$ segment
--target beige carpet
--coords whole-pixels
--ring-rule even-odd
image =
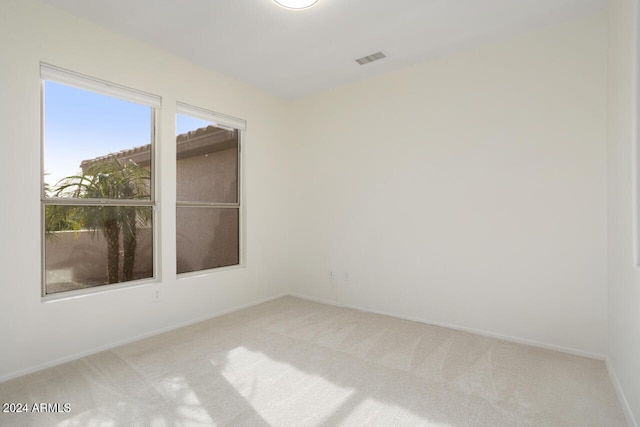
[[[28,402],[31,411],[32,403],[59,403],[60,413],[0,413],[0,426],[203,426],[428,426],[447,427],[470,426],[626,426],[625,420],[603,362],[412,322],[287,297],[88,357],[0,384],[0,402]]]

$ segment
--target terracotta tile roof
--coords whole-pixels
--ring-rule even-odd
[[[176,141],[178,145],[177,149],[179,158],[207,151],[217,151],[223,149],[230,148],[229,141],[235,142],[237,138],[237,131],[224,129],[209,125],[209,126],[184,133],[177,136]],[[135,147],[117,152],[82,161],[80,166],[83,170],[93,164],[113,158],[122,159],[130,159],[143,166],[150,165],[150,160],[149,156],[151,144]]]

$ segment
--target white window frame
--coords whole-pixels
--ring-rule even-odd
[[[62,299],[66,299],[83,295],[102,292],[156,282],[159,275],[158,224],[157,215],[158,207],[156,183],[158,161],[157,144],[157,128],[160,111],[162,107],[162,98],[157,95],[124,86],[41,62],[40,67],[41,102],[40,127],[40,157],[41,165],[40,169],[41,229],[41,297],[43,302]],[[44,84],[45,80],[112,97],[144,105],[152,108],[151,120],[150,155],[151,168],[150,193],[150,200],[88,199],[75,199],[55,197],[45,197],[44,176]],[[153,236],[153,270],[152,277],[141,279],[49,294],[46,293],[45,226],[45,209],[46,205],[137,206],[146,206],[151,207],[153,214],[152,218]]]
[[[192,277],[219,271],[223,271],[245,267],[246,263],[245,224],[244,179],[243,145],[247,126],[246,120],[223,114],[178,101],[176,103],[176,117],[180,114],[207,121],[218,127],[238,131],[238,161],[237,184],[237,203],[208,203],[201,205],[213,208],[230,208],[238,210],[238,253],[239,259],[237,264],[227,266],[177,273],[178,279]],[[176,200],[176,211],[178,207],[197,207],[198,203],[182,202]]]

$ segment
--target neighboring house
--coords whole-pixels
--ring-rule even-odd
[[[206,204],[225,203],[236,203],[239,196],[238,185],[238,132],[212,126],[177,135],[176,193],[178,201]],[[182,212],[178,209],[179,215],[190,215],[189,220],[178,222],[176,239],[180,255],[177,261],[178,273],[237,264],[239,260],[237,209],[195,210],[199,213],[208,212],[208,215],[194,215],[190,212]],[[47,264],[46,268],[47,274],[46,281],[49,292],[56,292],[105,284],[107,265],[106,247],[103,236],[99,233],[66,231],[56,233],[56,238],[46,241]],[[151,228],[141,228],[138,233],[138,241],[134,274],[136,278],[153,276],[153,249]],[[120,161],[132,161],[144,167],[150,168],[150,144],[82,161],[80,167],[84,175],[90,165],[115,157]],[[201,239],[203,228],[214,231],[210,240]],[[79,252],[85,262],[78,263]],[[207,177],[207,182],[201,179]]]

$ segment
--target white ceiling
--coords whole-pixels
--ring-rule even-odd
[[[220,73],[233,77],[281,97],[295,98],[367,78],[377,74],[420,62],[444,53],[529,30],[593,11],[605,4],[607,0],[320,0],[311,8],[294,12],[278,6],[271,0],[42,0],[45,2],[152,45]],[[362,66],[354,60],[382,50],[389,58]]]

